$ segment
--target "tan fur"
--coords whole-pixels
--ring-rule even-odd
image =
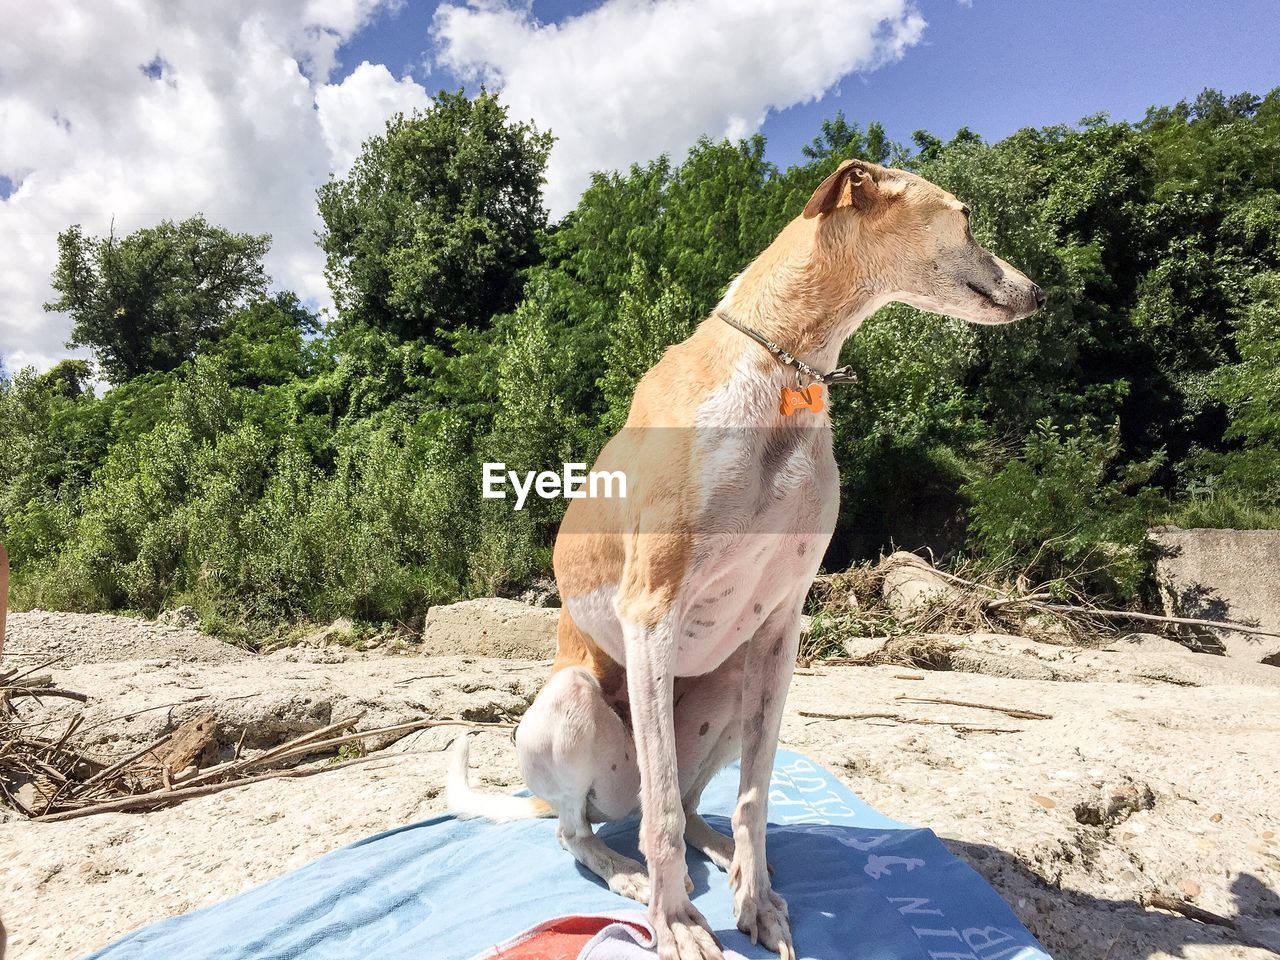
[[[795,374],[743,333],[712,315],[684,342],[671,347],[638,384],[625,429],[605,446],[593,469],[626,474],[626,499],[572,499],[556,541],[554,566],[563,602],[553,674],[522,719],[514,739],[525,783],[555,810],[560,841],[576,860],[618,893],[647,903],[661,960],[722,960],[722,952],[689,897],[684,852],[689,843],[728,870],[737,927],[788,960],[795,958],[785,903],[771,888],[765,857],[767,797],[784,701],[798,650],[803,602],[836,523],[839,483],[826,412],[809,409],[787,418],[779,409],[782,392],[796,387]],[[818,370],[836,367],[841,346],[859,323],[887,302],[897,301],[978,323],[1002,323],[1030,314],[1044,301],[1038,286],[972,240],[965,207],[948,193],[911,174],[848,160],[817,188],[806,208],[735,281],[720,308]],[[742,763],[732,839],[707,828],[695,813],[702,790],[715,772],[737,757]],[[592,823],[619,819],[641,810],[640,845],[646,865],[615,853],[593,832]],[[466,812],[530,807],[526,799],[479,797],[466,783],[465,744],[450,776],[450,804]]]
[[[685,513],[700,467],[687,448],[696,413],[706,396],[729,379],[745,346],[743,335],[711,316],[685,341],[670,347],[638,385],[625,429],[606,446],[593,470],[621,469],[649,480],[637,497],[623,501],[590,499],[572,501],[555,545],[554,568],[562,598],[583,595],[605,584],[621,584],[619,603],[623,615],[636,623],[653,624],[665,616],[686,573],[690,544]],[[873,194],[873,165],[846,163],[819,188],[804,215],[793,220],[744,272],[734,293],[733,316],[799,355],[810,354],[846,334],[835,322],[848,314],[853,299],[871,292],[861,278],[870,255],[858,246],[859,233],[820,238],[821,220],[841,204],[856,205],[863,215],[875,214],[894,200]],[[562,631],[556,669],[575,663],[589,669],[601,679],[617,665],[579,630]],[[755,359],[762,371],[777,362],[760,350]],[[639,514],[644,513],[644,532],[625,533],[637,529]]]

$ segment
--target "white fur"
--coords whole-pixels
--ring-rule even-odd
[[[447,803],[451,811],[463,818],[480,818],[496,822],[505,822],[550,815],[551,811],[535,797],[480,793],[470,787],[468,774],[470,734],[464,733],[455,740],[450,749],[446,788]]]

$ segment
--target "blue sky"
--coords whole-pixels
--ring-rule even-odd
[[[764,126],[771,159],[784,165],[800,158],[800,146],[815,134],[821,120],[841,109],[860,124],[879,119],[894,139],[906,142],[921,127],[946,138],[964,124],[993,141],[1024,127],[1073,122],[1102,111],[1117,119],[1140,120],[1148,106],[1192,98],[1207,85],[1231,93],[1246,90],[1261,94],[1280,84],[1280,5],[1274,0],[977,0],[921,0],[915,5],[927,22],[922,41],[908,50],[900,61],[846,79],[818,101],[771,113]],[[410,74],[430,91],[462,85],[448,70],[425,66],[431,55],[430,24],[438,3],[409,0],[398,13],[384,12],[339,50],[340,74],[366,59],[386,64],[397,75]],[[533,0],[533,12],[543,23],[557,23],[598,6],[598,0]]]

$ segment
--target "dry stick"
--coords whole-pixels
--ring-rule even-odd
[[[1064,604],[1043,603],[1036,601],[1033,605],[1046,609],[1060,612],[1084,614],[1114,619],[1131,619],[1194,626],[1201,626],[1220,630],[1246,633],[1276,638],[1280,638],[1280,633],[1229,621],[1220,621],[1149,614],[1130,611],[1114,611]]]
[[[1093,615],[1105,618],[1120,619],[1131,619],[1211,628],[1280,638],[1280,633],[1227,621],[1218,621],[1121,611],[1112,611],[1074,605],[1043,602],[1041,593],[1023,597],[1000,597],[986,604],[988,609],[1023,603],[1029,604],[1057,612]],[[949,580],[969,587],[986,590],[992,593],[1000,593],[996,588],[959,577],[942,570],[934,571]]]
[[[60,799],[65,791],[72,785],[72,781],[54,768],[38,760],[49,771],[56,774],[61,783],[51,796],[47,798],[42,813],[47,814]],[[48,752],[49,759],[54,759],[63,748],[66,743],[81,725],[83,721],[83,713],[74,716],[61,737]]]
[[[105,780],[126,768],[141,758],[164,744],[172,737],[173,733],[170,731],[145,747],[124,759],[106,768],[83,782],[73,793],[73,797],[80,792]]]
[[[125,714],[106,718],[85,727],[81,733],[113,722],[130,719],[145,713],[200,702],[211,698],[211,694],[203,694],[186,700],[168,703],[142,709]],[[39,725],[48,721],[39,721],[28,726]]]
[[[164,789],[85,807],[76,810],[44,815],[34,819],[40,822],[56,822],[106,812],[116,812],[159,805],[207,795],[231,788],[277,778],[298,778],[374,760],[396,759],[397,755],[386,755],[379,753],[316,767],[294,767],[218,783],[187,786],[169,790]],[[476,722],[456,720],[415,721],[420,725],[441,726],[461,726],[491,728],[510,728],[513,724]],[[403,724],[395,727],[366,731],[361,735],[366,736],[413,725]]]
[[[59,655],[27,669],[21,672],[6,678],[5,683],[10,684],[14,681],[28,676],[36,671],[65,659],[66,655]]]
[[[295,739],[261,755],[240,762],[232,761],[209,768],[180,782],[187,784],[201,782],[214,776],[248,769],[268,761],[279,761],[328,749],[347,743],[374,736],[440,726],[464,726],[475,728],[512,729],[515,725],[510,723],[451,720],[422,719],[401,724],[359,731],[346,735],[322,740],[317,739],[320,735],[348,725],[359,717],[354,717],[340,724],[330,726]]]
[[[117,812],[151,807],[207,795],[228,789],[276,778],[299,778],[371,760],[388,758],[378,755],[370,755],[333,764],[310,768],[301,767],[279,770],[229,781],[169,790],[163,789],[81,808],[33,818],[36,822],[58,822],[106,812]]]
[[[7,686],[0,689],[9,698],[27,697],[37,698],[46,697],[69,699],[84,703],[88,702],[88,696],[77,692],[50,687],[17,687]]]
[[[82,724],[83,720],[83,714],[81,713],[73,717],[64,733],[52,748],[50,753],[55,754],[61,750],[68,740],[79,728]]]
[[[357,714],[338,722],[301,735],[248,760],[231,761],[211,767],[180,782],[191,787],[214,777],[236,772],[277,759],[289,752],[349,726],[364,716],[364,710]]]
[[[366,711],[361,711],[344,719],[301,735],[285,743],[270,749],[246,762],[246,766],[258,765],[276,758],[280,755],[286,753],[299,746],[322,739],[357,722],[365,716]]]
[[[1051,715],[1018,708],[1013,708],[942,698],[925,698],[899,694],[894,699],[901,701],[929,704],[938,704],[965,707],[988,710],[1002,713],[1016,719],[1035,720],[1047,720],[1052,719]]]
[[[965,579],[938,568],[934,567],[933,571],[944,578],[964,586],[979,589],[986,590],[992,593],[999,594],[999,590],[989,585]]]
[[[902,723],[947,726],[970,732],[1012,733],[1023,732],[1019,729],[1005,728],[975,727],[963,722],[945,721],[911,717],[898,714],[878,712],[851,714],[839,714],[800,710],[798,714],[802,717],[827,720],[847,720],[886,719]]]
[[[1035,603],[1053,600],[1053,595],[1049,593],[1037,593],[1021,597],[1011,597],[999,598],[984,602],[983,607],[988,610],[997,610],[1006,606],[1025,603]]]
[[[1153,894],[1145,900],[1148,906],[1177,913],[1202,923],[1222,926],[1232,929],[1236,929],[1236,923],[1233,919],[1210,912],[1186,901],[1157,894]]]
[[[510,729],[516,725],[507,723],[487,723],[453,720],[422,719],[391,726],[360,731],[327,740],[306,744],[275,757],[276,761],[302,753],[310,753],[374,736],[402,732],[408,733],[420,729],[442,726],[459,726]],[[247,763],[245,767],[257,765],[258,757]]]
[[[230,762],[214,767],[180,782],[190,784],[207,779],[216,774],[230,773],[260,765],[265,759],[280,761],[329,749],[340,745],[374,736],[440,726],[463,726],[474,728],[512,729],[514,724],[495,722],[491,723],[457,720],[420,719],[402,724],[359,731],[347,735],[321,740],[309,740],[304,743],[290,743],[276,749],[269,758],[266,754],[246,760],[235,766]]]
[[[920,681],[925,679],[924,675],[916,674],[893,674],[894,679]]]

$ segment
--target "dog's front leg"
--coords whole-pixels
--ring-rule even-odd
[[[738,928],[788,960],[795,957],[785,901],[772,891],[766,857],[767,802],[782,713],[799,644],[801,599],[771,615],[749,642],[743,681],[741,774],[738,803],[733,818],[735,853],[728,877],[734,890],[735,912]]]
[[[673,708],[674,666],[673,632],[669,616],[654,626],[623,624],[628,691],[640,776],[642,817],[639,836],[641,849],[647,859],[650,882],[649,916],[656,932],[660,960],[722,960],[722,952],[704,917],[690,902],[687,888],[684,837],[685,819],[679,787]]]

